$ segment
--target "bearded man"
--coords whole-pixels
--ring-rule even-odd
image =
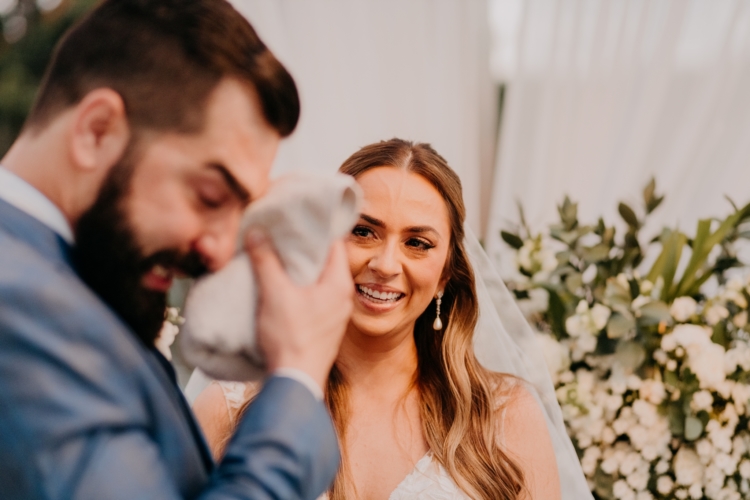
[[[259,39],[250,24],[223,0],[106,0],[60,41],[23,131],[0,164],[0,489],[4,499],[104,499],[181,498],[314,499],[330,485],[340,461],[335,433],[322,401],[322,388],[335,357],[351,308],[352,285],[341,241],[335,244],[320,281],[304,289],[291,284],[264,235],[250,234],[246,243],[259,283],[258,338],[268,361],[269,375],[251,410],[244,416],[222,462],[215,465],[179,388],[172,368],[153,346],[165,316],[166,294],[175,276],[197,276],[223,267],[234,253],[240,217],[247,204],[264,194],[280,140],[294,131],[299,115],[299,101],[293,79]]]

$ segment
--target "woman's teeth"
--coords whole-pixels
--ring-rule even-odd
[[[401,298],[404,295],[402,293],[394,292],[380,292],[369,288],[364,286],[358,285],[357,287],[360,293],[371,299],[387,302],[394,302]]]

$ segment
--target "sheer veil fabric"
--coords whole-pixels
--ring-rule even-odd
[[[465,247],[475,274],[476,288],[479,306],[479,318],[474,337],[475,354],[482,365],[490,370],[514,375],[527,382],[526,387],[533,395],[542,408],[554,448],[559,472],[563,500],[589,500],[593,498],[581,468],[579,459],[571,441],[566,432],[561,410],[556,398],[553,384],[534,333],[518,307],[512,295],[505,285],[495,267],[471,230],[466,227]]]

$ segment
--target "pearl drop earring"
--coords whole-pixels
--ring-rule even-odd
[[[441,298],[442,300],[443,292],[438,290],[437,295],[436,305],[437,309],[437,314],[435,319],[433,323],[433,329],[437,331],[441,330],[443,326],[440,316]]]

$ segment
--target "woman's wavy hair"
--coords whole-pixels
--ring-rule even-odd
[[[501,375],[484,369],[475,358],[472,336],[479,317],[474,275],[463,244],[465,212],[460,179],[443,158],[428,144],[411,142],[395,138],[363,147],[344,162],[339,171],[356,178],[368,170],[379,167],[397,168],[420,175],[432,184],[445,200],[450,219],[451,242],[444,273],[448,279],[442,300],[444,328],[437,332],[431,327],[437,311],[434,300],[415,322],[414,335],[418,358],[418,366],[415,384],[419,394],[422,430],[435,459],[442,464],[459,487],[473,499],[508,500],[518,498],[523,488],[523,472],[497,444],[496,423],[498,392],[502,386]],[[340,438],[344,440],[348,411],[346,381],[335,365],[329,377],[326,399]],[[344,500],[346,491],[356,491],[350,484],[346,459],[331,489],[331,500]]]

